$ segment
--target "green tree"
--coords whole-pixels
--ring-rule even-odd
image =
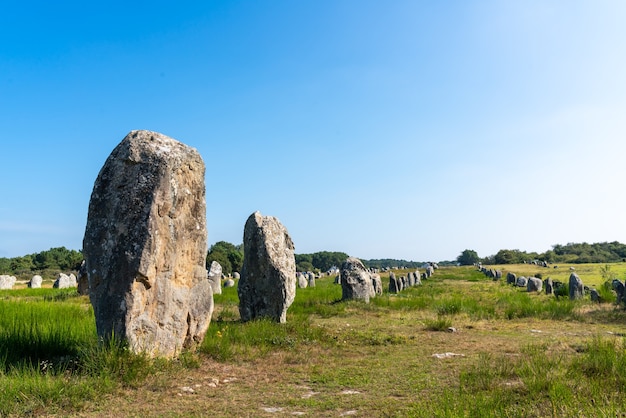
[[[466,249],[457,257],[457,262],[461,265],[472,265],[476,263],[480,262],[480,258],[478,255],[476,251],[472,250]]]
[[[244,255],[243,253],[243,245],[236,246],[230,243],[223,241],[219,241],[210,247],[207,257],[207,268],[210,268],[211,261],[217,261],[221,266],[224,274],[230,274],[236,271],[240,273]]]

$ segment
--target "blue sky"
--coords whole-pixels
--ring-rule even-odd
[[[0,7],[0,192],[0,257],[14,257],[59,246],[81,249],[91,191],[99,170],[114,147],[134,128],[161,132],[198,149],[206,163],[208,243],[224,240],[241,244],[245,220],[255,210],[278,217],[291,233],[297,252],[340,251],[362,258],[400,258],[420,261],[454,259],[466,248],[486,257],[504,248],[543,252],[556,243],[626,241],[626,223],[623,219],[626,142],[626,3],[619,1],[415,1],[321,0],[311,1],[134,1],[82,2],[5,1]]]

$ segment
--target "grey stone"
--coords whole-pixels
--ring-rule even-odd
[[[239,280],[240,278],[240,273],[238,272],[234,272],[233,275],[233,279]]]
[[[63,289],[73,287],[72,282],[70,276],[67,275],[63,273],[59,273],[57,277],[57,278],[53,284],[53,288]]]
[[[407,276],[408,282],[408,286],[411,287],[415,286],[415,273],[413,272],[409,272]]]
[[[43,279],[42,278],[40,275],[34,275],[29,282],[28,285],[29,288],[41,288],[42,286]]]
[[[218,261],[212,261],[208,273],[208,280],[211,286],[213,295],[222,293],[221,282],[223,274],[222,273],[222,267]]]
[[[517,276],[513,273],[512,272],[508,272],[506,278],[506,280],[507,284],[511,284],[515,285],[517,280]]]
[[[544,280],[545,292],[546,295],[553,295],[554,293],[554,288],[552,279],[549,277]]]
[[[623,302],[624,302],[625,290],[625,284],[620,281],[621,280],[614,279],[612,282],[612,286],[613,288],[616,292],[617,297],[616,298],[616,303],[619,304]]]
[[[422,284],[421,278],[421,274],[420,274],[419,270],[417,270],[413,273],[414,275],[415,281],[415,285],[417,286]]]
[[[276,217],[264,216],[258,211],[248,217],[244,230],[244,257],[240,280],[238,284],[239,306],[240,316],[243,321],[249,321],[258,318],[267,318],[280,323],[286,322],[286,314],[289,307],[294,301],[296,290],[296,267],[293,242],[287,230]]]
[[[392,293],[399,293],[400,289],[397,278],[393,272],[390,272],[389,279],[390,279],[389,286],[389,292]]]
[[[516,286],[519,287],[525,287],[527,286],[528,280],[526,277],[522,276],[521,276],[516,279]]]
[[[527,291],[530,292],[540,292],[542,291],[543,283],[541,279],[534,277],[529,277],[527,283]]]
[[[375,296],[371,275],[366,269],[361,261],[358,258],[350,257],[342,263],[341,270],[342,300],[362,300],[368,303],[371,297]]]
[[[81,264],[78,272],[77,283],[77,290],[80,295],[89,295],[89,285],[87,272],[86,267],[86,263],[84,259]]]
[[[298,274],[297,275],[297,280],[298,288],[299,288],[303,289],[308,287],[308,281],[304,274],[300,273]]]
[[[17,279],[13,276],[7,275],[0,275],[0,290],[8,290],[12,289]]]
[[[598,291],[595,289],[590,289],[590,297],[592,302],[600,303],[600,297]]]
[[[383,291],[382,282],[380,275],[377,273],[371,273],[372,284],[373,284],[375,294],[378,296],[382,295]]]
[[[584,291],[583,283],[579,276],[575,273],[571,273],[569,280],[569,296],[570,300],[582,299]]]
[[[310,272],[308,274],[308,286],[311,287],[316,287],[316,277],[314,273]]]
[[[91,197],[83,247],[89,284],[89,294],[94,310],[98,335],[104,339],[126,339],[132,352],[143,352],[151,356],[171,358],[177,356],[183,348],[193,346],[201,342],[209,325],[213,308],[213,296],[206,269],[207,241],[205,188],[204,181],[205,167],[201,157],[196,150],[162,134],[148,131],[131,131],[112,152],[98,175]]]
[[[502,276],[503,274],[501,270],[496,270],[495,269],[494,280],[498,280],[502,279]]]
[[[224,287],[226,288],[230,288],[235,286],[235,282],[231,277],[224,282]]]

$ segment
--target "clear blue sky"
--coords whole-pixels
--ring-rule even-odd
[[[6,1],[0,7],[0,257],[15,257],[60,246],[81,249],[91,189],[99,171],[112,149],[133,129],[159,131],[198,149],[206,162],[208,240],[241,243],[245,220],[255,210],[278,217],[291,233],[297,252],[342,251],[361,258],[400,258],[419,261],[454,259],[466,248],[486,257],[504,248],[543,252],[556,243],[626,241],[624,182],[626,174],[626,1],[416,1],[320,0],[212,1]]]

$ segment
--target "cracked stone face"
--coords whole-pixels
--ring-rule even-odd
[[[162,134],[148,131],[133,131],[114,149],[98,175],[91,197],[83,247],[90,299],[94,309],[99,336],[108,340],[111,336],[126,340],[132,350],[162,357],[174,357],[184,348],[200,342],[207,330],[213,308],[213,296],[205,267],[207,250],[206,213],[204,174],[205,167],[201,157],[196,150]]]

